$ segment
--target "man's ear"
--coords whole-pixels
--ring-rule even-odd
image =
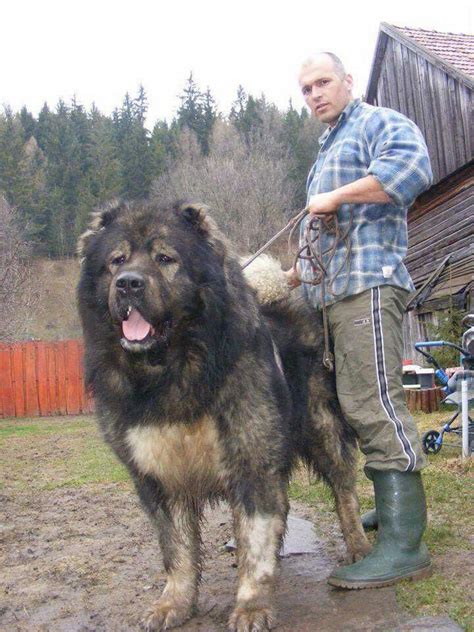
[[[344,79],[344,81],[348,90],[352,92],[354,81],[353,83],[353,79],[352,75],[348,74],[347,74]]]

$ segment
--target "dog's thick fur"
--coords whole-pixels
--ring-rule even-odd
[[[178,202],[173,208],[161,208],[153,202],[113,203],[95,216],[89,230],[81,237],[82,272],[78,291],[79,307],[84,331],[86,379],[94,394],[100,427],[106,440],[129,470],[141,501],[157,529],[168,578],[166,588],[144,620],[147,630],[162,630],[177,626],[193,615],[201,571],[200,521],[205,502],[225,498],[231,506],[238,548],[239,582],[236,606],[228,628],[239,632],[270,629],[273,618],[272,595],[279,549],[286,525],[288,478],[298,457],[310,465],[332,488],[350,560],[365,555],[369,546],[361,527],[355,490],[355,439],[341,416],[332,378],[321,365],[321,326],[316,313],[285,298],[276,301],[260,287],[261,307],[243,274],[238,260],[202,206]]]

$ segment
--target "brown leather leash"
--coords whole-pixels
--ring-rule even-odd
[[[268,241],[253,255],[242,265],[242,269],[244,269],[253,262],[256,258],[262,254],[280,237],[284,234],[287,230],[292,229],[290,235],[290,240],[294,231],[304,217],[308,213],[307,208],[304,208],[295,216],[288,222],[286,226],[277,233]]]

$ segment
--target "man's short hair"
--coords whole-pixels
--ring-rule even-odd
[[[331,52],[325,51],[321,51],[314,56],[308,59],[303,63],[302,68],[304,68],[310,65],[314,62],[314,58],[319,55],[326,55],[332,60],[336,74],[343,79],[347,74],[344,66],[340,58],[335,54]]]

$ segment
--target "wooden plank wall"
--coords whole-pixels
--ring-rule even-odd
[[[471,160],[474,152],[472,114],[473,98],[472,91],[465,85],[391,37],[387,37],[386,49],[378,81],[375,101],[377,105],[392,108],[406,115],[418,125],[426,140],[431,160],[435,184]]]
[[[411,310],[404,314],[403,323],[403,342],[404,346],[403,353],[403,360],[413,364],[433,368],[420,353],[415,350],[415,343],[419,342],[426,341],[431,337],[428,334],[429,325],[437,325],[438,323],[436,315],[430,312],[420,314],[417,310]]]
[[[81,340],[68,340],[59,342],[22,342],[10,344],[0,344],[0,418],[63,415],[73,415],[93,412],[93,401],[85,390],[82,370],[83,344]]]
[[[412,310],[404,314],[403,323],[403,340],[404,344],[403,359],[413,364],[424,365],[424,358],[414,348],[415,343],[427,340],[426,326],[426,322],[431,322],[431,317],[420,318],[415,310]]]
[[[466,181],[471,181],[470,185],[457,192],[453,189],[450,196],[438,197],[438,204],[432,204],[428,207],[419,204],[408,212],[408,232],[409,240],[407,257],[405,263],[416,285],[427,279],[447,255],[467,249],[474,241],[474,223],[473,218],[474,196],[474,179],[466,174]],[[454,277],[453,284],[457,283]]]

